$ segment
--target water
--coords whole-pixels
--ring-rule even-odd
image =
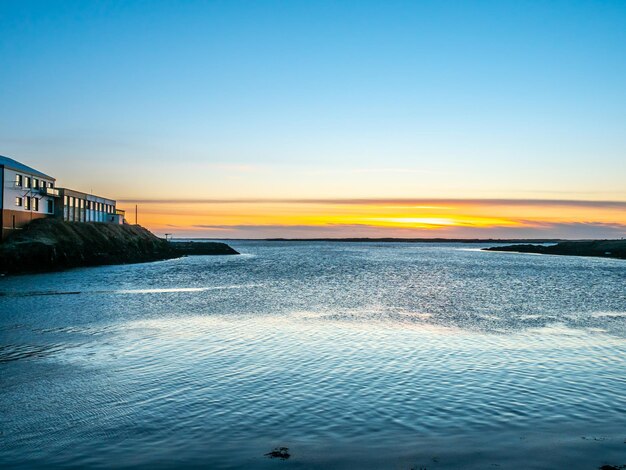
[[[40,467],[338,468],[447,469],[458,468],[593,469],[605,464],[626,465],[626,263],[618,260],[480,252],[477,245],[274,242],[232,242],[242,257],[195,257],[138,265],[102,267],[0,279],[0,467]],[[280,446],[288,447],[292,457],[284,462],[263,455]]]

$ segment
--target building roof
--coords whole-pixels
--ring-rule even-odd
[[[8,157],[0,155],[0,165],[14,170],[36,176],[53,180],[57,180],[50,176],[32,168]]]
[[[96,202],[102,202],[113,205],[116,205],[116,200],[111,199],[89,193],[87,193],[67,188],[56,187],[57,191],[58,190],[61,196],[71,196]]]

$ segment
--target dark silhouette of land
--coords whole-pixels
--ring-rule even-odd
[[[190,255],[216,255],[239,254],[225,243],[211,242],[169,242],[158,237],[139,225],[119,225],[103,223],[70,223],[55,219],[39,219],[33,221],[21,230],[10,235],[0,246],[0,273],[7,274],[53,271],[76,267],[147,262],[175,258]]]
[[[326,242],[379,243],[509,243],[556,243],[568,240],[560,239],[519,239],[513,238],[509,239],[487,238],[473,238],[469,239],[463,238],[395,238],[391,237],[381,238],[353,237],[355,238],[188,238],[182,237],[175,240],[205,240],[230,241],[259,241],[282,242]]]
[[[585,256],[626,259],[626,240],[595,240],[591,241],[567,241],[558,243],[554,245],[523,244],[485,248],[482,250],[541,254],[552,255]]]
[[[587,240],[543,239],[518,239],[478,238],[466,239],[436,238],[378,238],[357,237],[353,238],[275,238],[253,239],[217,239],[213,238],[205,240],[238,241],[296,242],[379,243],[447,243],[470,244],[500,244],[504,246],[495,246],[482,249],[488,251],[500,251],[557,255],[586,256],[626,259],[626,240]],[[182,238],[178,240],[203,240],[201,239]]]

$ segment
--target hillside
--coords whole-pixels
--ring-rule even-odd
[[[547,246],[543,245],[524,244],[518,245],[512,245],[486,248],[483,250],[494,251],[501,251],[558,255],[582,256],[605,257],[611,258],[626,259],[626,240],[596,240],[594,241],[569,241]]]
[[[120,225],[97,223],[69,223],[54,219],[37,219],[5,240],[0,246],[0,273],[9,274],[60,270],[75,267],[146,262],[173,258],[189,255],[216,255],[239,254],[225,243],[171,243],[157,237],[145,228],[135,225]]]

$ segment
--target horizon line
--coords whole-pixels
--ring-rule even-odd
[[[171,237],[169,240],[240,241],[260,241],[279,242],[284,241],[305,242],[309,241],[348,242],[391,242],[454,243],[511,243],[515,244],[530,243],[554,243],[584,241],[592,242],[599,241],[609,241],[624,240],[624,237],[618,238],[508,238],[472,238],[418,237],[330,237],[308,238],[286,238],[278,237],[256,238],[226,238],[204,237]]]

